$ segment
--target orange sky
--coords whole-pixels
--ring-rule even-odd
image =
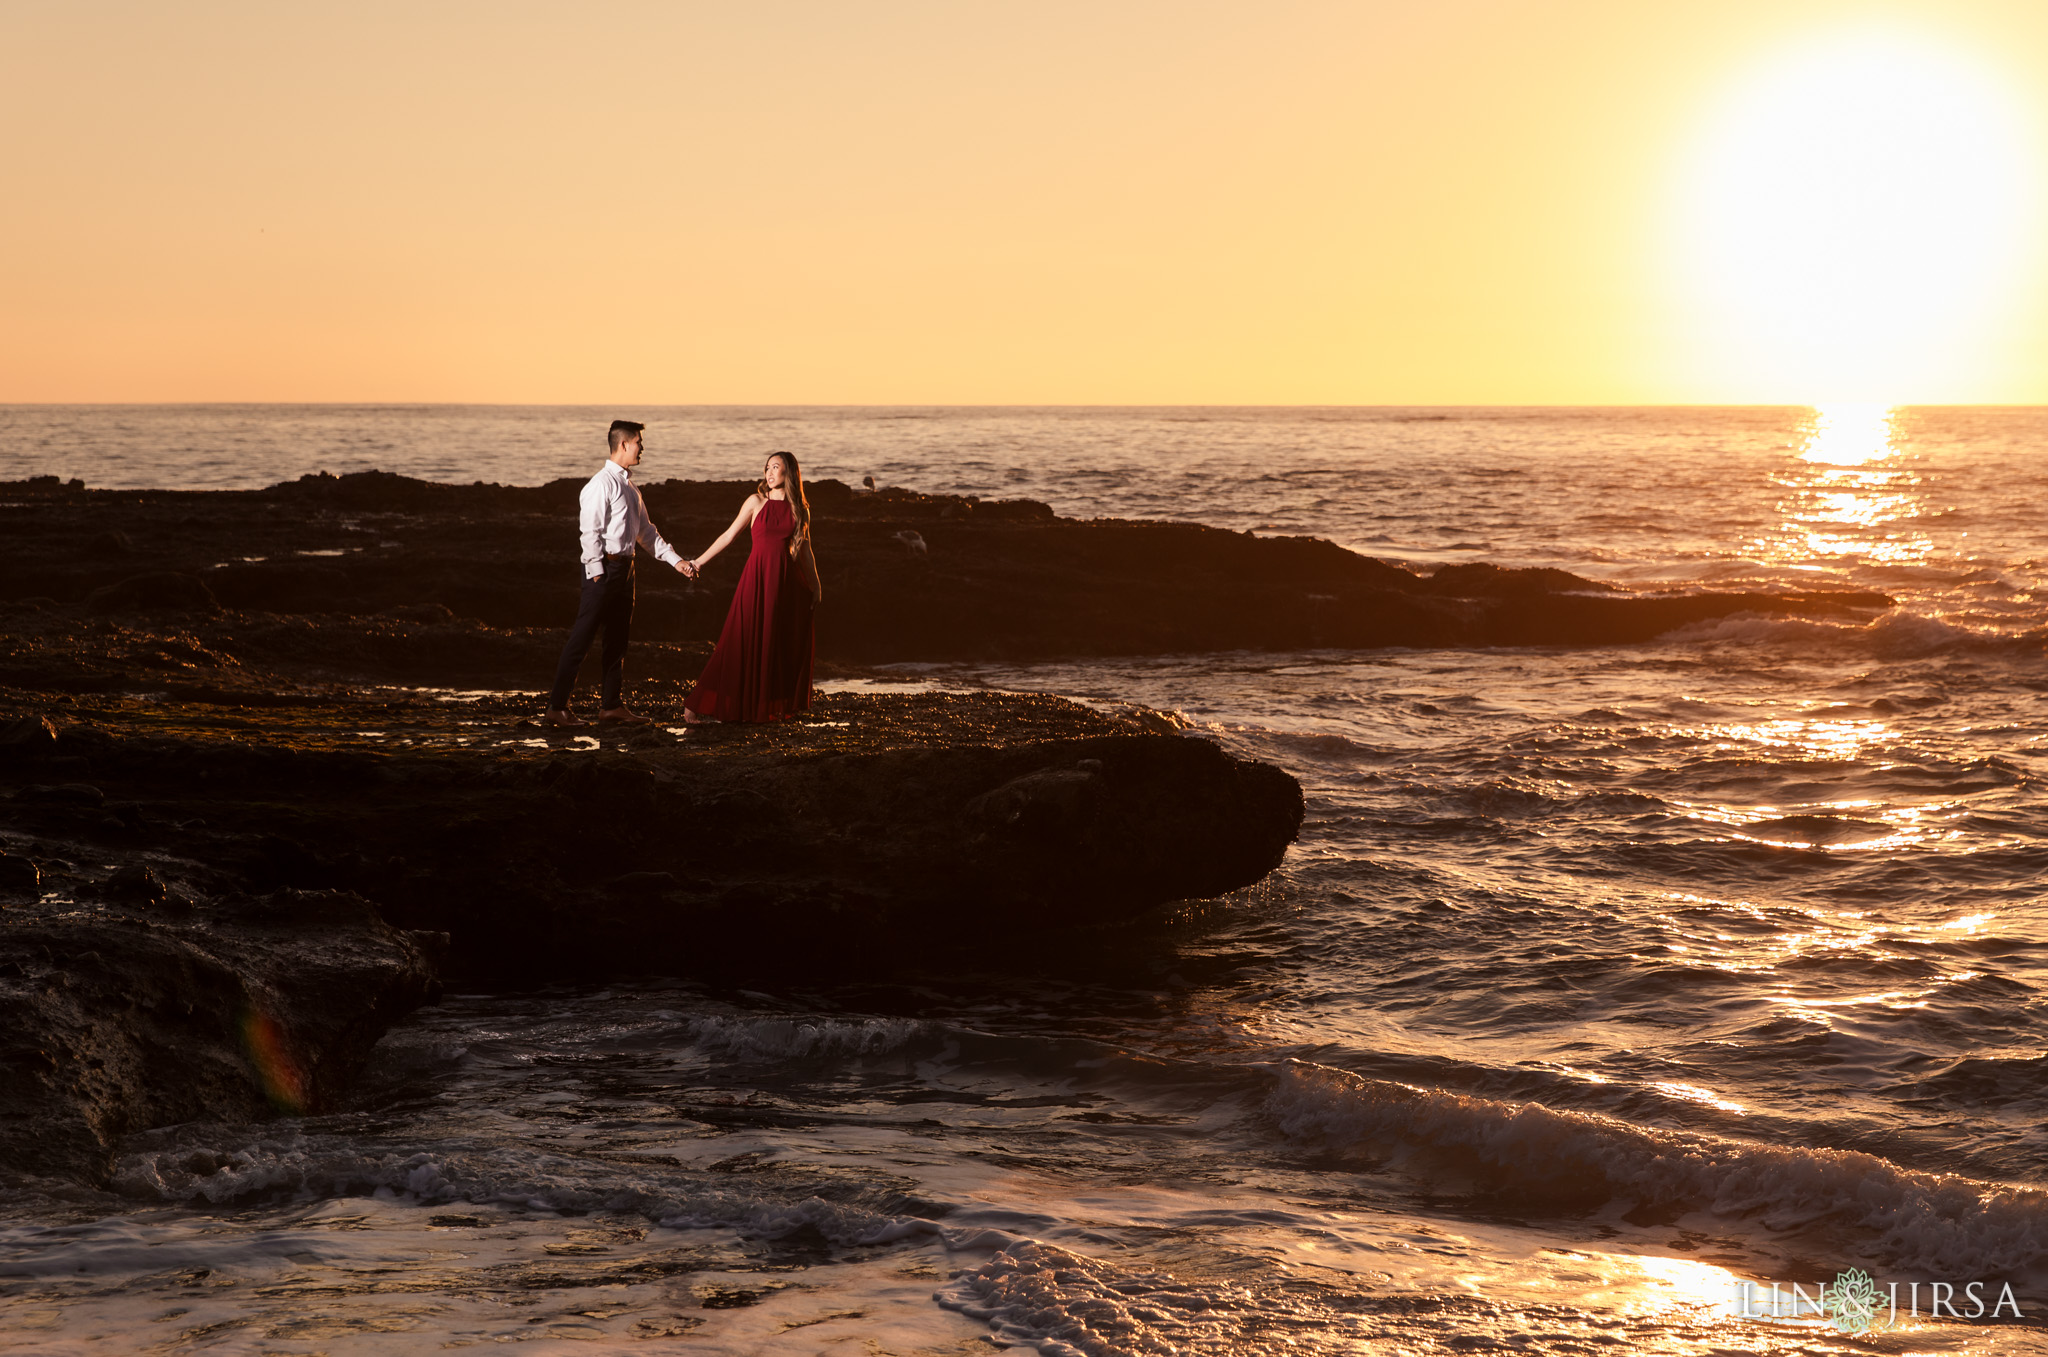
[[[0,3],[0,105],[8,130],[0,248],[0,402],[251,400],[719,403],[1610,403],[1809,399],[1702,361],[1672,219],[1690,145],[1734,81],[1776,50],[1879,18],[1948,45],[2016,92],[2025,136],[2048,146],[2048,7],[2031,0],[1874,5],[1777,0],[1489,0],[999,3],[551,3],[6,3]],[[2034,258],[2012,266],[2008,315],[1970,371],[1886,399],[2048,402],[2048,324]]]

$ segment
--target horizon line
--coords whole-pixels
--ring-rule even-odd
[[[1888,410],[1923,409],[2048,409],[2048,402],[1900,402],[1852,401],[1532,402],[1212,403],[1190,402],[778,402],[509,401],[421,400],[149,400],[140,401],[0,401],[0,410],[245,408],[422,409],[498,408],[502,409],[829,410],[1589,410],[1818,410],[1835,406],[1876,407]]]

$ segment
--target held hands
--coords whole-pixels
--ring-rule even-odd
[[[675,564],[675,569],[687,578],[694,579],[698,577],[699,567],[692,561],[680,560]]]

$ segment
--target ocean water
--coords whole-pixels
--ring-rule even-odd
[[[1315,532],[1388,560],[1553,565],[1639,588],[1881,588],[1901,607],[1866,625],[1735,618],[1627,648],[1180,655],[1082,664],[908,670],[933,685],[990,685],[1179,711],[1203,737],[1293,771],[1310,797],[1303,839],[1266,883],[1147,926],[960,967],[721,991],[682,981],[451,997],[390,1033],[353,1111],[319,1119],[153,1131],[127,1146],[111,1193],[19,1182],[0,1195],[0,1352],[406,1352],[519,1340],[535,1352],[1271,1354],[1470,1352],[2048,1352],[2048,473],[2044,410],[675,410],[0,408],[0,477],[52,473],[101,485],[259,485],[321,468],[533,483],[584,471],[613,412],[650,422],[649,478],[745,477],[768,449],[796,449],[810,475],[1046,500],[1063,514],[1177,517],[1272,532]],[[1828,1284],[1852,1267],[1897,1290],[1903,1330],[1868,1339],[1735,1313],[1736,1283]],[[1937,1282],[1957,1313],[1929,1322]],[[2022,1316],[1990,1312],[2008,1284]]]

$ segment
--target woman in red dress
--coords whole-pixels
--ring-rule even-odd
[[[790,718],[809,709],[812,695],[813,612],[821,592],[810,536],[811,517],[795,455],[779,451],[767,457],[761,482],[741,507],[733,523],[692,565],[699,570],[732,542],[743,529],[752,528],[750,554],[714,653],[685,704],[685,721],[761,722]]]

